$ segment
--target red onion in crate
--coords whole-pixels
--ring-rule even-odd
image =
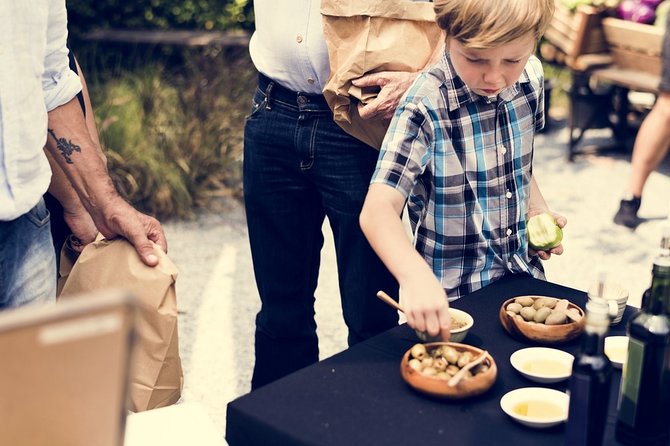
[[[626,20],[631,20],[633,12],[638,5],[638,1],[634,0],[624,0],[617,6],[617,14],[621,19]]]
[[[635,10],[633,14],[632,21],[645,24],[650,24],[654,22],[655,18],[655,9],[648,5],[644,4],[640,4]]]
[[[640,2],[641,3],[651,7],[655,9],[663,0],[639,0]]]
[[[640,0],[624,0],[618,5],[617,11],[620,18],[639,23],[653,23],[655,16],[655,12],[654,8],[644,3]]]

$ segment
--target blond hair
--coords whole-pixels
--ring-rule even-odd
[[[466,47],[480,49],[486,49],[506,44],[530,33],[538,40],[543,34],[552,18],[555,6],[555,0],[434,0],[434,6],[437,24],[446,31],[447,37],[454,38]]]

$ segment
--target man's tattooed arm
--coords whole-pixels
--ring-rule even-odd
[[[57,148],[65,159],[68,164],[74,164],[71,155],[75,152],[81,152],[81,147],[73,143],[72,141],[65,138],[58,138],[52,129],[48,129],[48,132],[55,141]]]

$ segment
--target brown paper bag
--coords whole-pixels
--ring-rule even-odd
[[[155,247],[155,252],[161,262],[155,267],[146,266],[141,260],[132,245],[124,239],[105,240],[100,238],[85,248],[70,271],[59,298],[66,299],[76,294],[112,288],[125,290],[136,296],[139,302],[138,337],[131,370],[130,393],[130,410],[137,412],[170,405],[179,400],[183,386],[183,374],[179,353],[175,281],[178,274],[177,268],[160,248]]]
[[[357,106],[359,102],[367,103],[376,97],[376,92],[357,88],[352,85],[351,81],[368,73],[384,71],[419,71],[427,64],[441,37],[441,31],[435,22],[433,3],[408,0],[322,0],[321,11],[323,19],[324,34],[328,49],[331,73],[324,90],[325,97],[334,114],[334,119],[344,131],[375,148],[380,148],[389,123],[378,119],[362,120],[358,113]]]

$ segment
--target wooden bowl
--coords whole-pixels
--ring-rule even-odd
[[[558,344],[570,341],[577,337],[583,332],[585,324],[584,311],[578,306],[570,302],[568,305],[568,309],[574,308],[578,311],[580,316],[579,320],[557,325],[546,325],[542,323],[528,322],[524,320],[521,316],[511,316],[506,310],[507,305],[513,302],[517,298],[512,298],[505,301],[501,306],[499,312],[499,318],[506,331],[513,336],[523,340],[527,340],[535,342],[539,344]],[[523,296],[535,299],[542,298],[547,298],[547,296]]]
[[[425,375],[419,371],[413,369],[409,364],[410,354],[411,348],[404,355],[401,361],[400,368],[402,378],[406,381],[409,386],[420,392],[436,397],[452,399],[463,399],[481,394],[488,390],[495,382],[497,375],[497,367],[494,359],[490,355],[485,359],[483,363],[489,366],[488,370],[477,374],[470,378],[463,379],[453,387],[448,386],[448,379]],[[449,342],[435,342],[433,343],[424,344],[427,350],[429,351],[440,346],[450,346],[460,352],[470,351],[476,359],[484,350],[465,344]]]

